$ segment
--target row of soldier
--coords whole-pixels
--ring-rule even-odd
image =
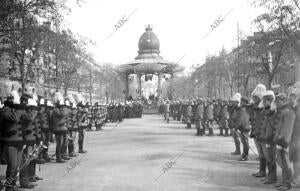
[[[275,95],[273,91],[269,90],[262,84],[258,84],[251,94],[251,98],[243,97],[238,93],[233,96],[231,100],[225,101],[203,101],[200,99],[195,102],[174,102],[170,104],[167,100],[164,105],[165,118],[168,122],[169,113],[175,120],[187,122],[187,128],[191,128],[191,124],[195,123],[197,131],[196,135],[201,135],[205,134],[205,129],[208,129],[208,135],[213,135],[213,123],[215,121],[220,130],[222,136],[225,129],[225,136],[232,135],[236,150],[230,154],[235,155],[241,155],[240,161],[247,161],[250,147],[249,142],[249,138],[253,138],[259,157],[259,171],[252,176],[263,179],[260,180],[265,184],[273,184],[279,190],[290,190],[292,186],[299,187],[300,183],[300,129],[299,125],[300,115],[300,95],[294,92],[290,92],[288,96],[282,93]],[[278,182],[277,169],[278,165],[282,170],[282,180]],[[244,147],[241,153],[240,143]]]
[[[141,103],[137,101],[128,101],[130,102],[126,102],[126,104],[120,103],[110,103],[107,107],[108,113],[107,120],[109,120],[111,122],[115,122],[119,121],[119,122],[123,121],[124,118],[140,118],[142,117],[143,107]]]
[[[221,136],[229,136],[228,118],[229,120],[228,107],[228,102],[220,100],[205,101],[201,99],[199,99],[195,101],[189,101],[183,102],[179,101],[175,101],[170,104],[167,100],[164,105],[161,104],[159,109],[161,113],[169,113],[166,115],[173,117],[174,120],[181,121],[187,124],[187,128],[190,129],[192,123],[195,123],[197,131],[196,135],[201,136],[205,135],[207,129],[209,137],[214,135],[213,124],[214,120],[218,124],[220,131]]]
[[[36,164],[41,164],[51,161],[52,157],[56,156],[56,163],[63,163],[71,158],[77,156],[76,151],[78,146],[78,153],[83,153],[87,152],[83,148],[85,130],[91,127],[93,121],[97,129],[101,129],[101,127],[106,120],[107,112],[106,106],[95,103],[94,106],[84,102],[83,96],[78,95],[76,100],[70,97],[65,98],[58,92],[55,93],[54,104],[49,100],[41,97],[35,100],[33,94],[26,91],[22,93],[19,91],[12,91],[10,95],[4,100],[0,102],[0,154],[0,161],[7,164],[6,173],[6,178],[5,182],[0,184],[0,189],[4,186],[7,191],[19,190],[16,185],[18,179],[21,187],[22,188],[33,188],[36,181],[43,179],[36,175]],[[50,142],[53,142],[53,135],[55,135],[56,148],[54,156],[49,156],[48,149]]]

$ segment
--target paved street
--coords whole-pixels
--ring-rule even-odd
[[[250,161],[246,162],[239,162],[235,160],[239,157],[232,156],[229,154],[234,148],[231,137],[194,137],[195,129],[185,129],[183,124],[173,121],[168,124],[164,123],[162,116],[154,115],[146,115],[141,119],[125,119],[125,121],[119,124],[107,124],[102,131],[87,132],[86,137],[86,148],[89,152],[63,164],[51,163],[42,165],[39,174],[45,179],[39,182],[35,190],[42,191],[73,191],[77,190],[98,191],[140,191],[151,190],[156,191],[161,190],[172,191],[176,190],[181,191],[186,190],[190,191],[199,190],[203,190],[207,191],[214,190],[227,191],[225,190],[252,191],[254,186],[256,191],[265,190],[274,190],[273,186],[263,186],[258,179],[253,178],[251,174],[256,171],[258,164],[255,160],[256,156],[251,151]],[[54,152],[53,147],[50,152]],[[1,175],[4,173],[2,168]],[[167,165],[168,161],[172,161]],[[163,167],[165,171],[163,174]]]

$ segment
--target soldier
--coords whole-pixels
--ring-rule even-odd
[[[221,124],[221,123],[222,108],[221,108],[222,106],[220,100],[216,100],[218,101],[214,101],[213,106],[213,111],[214,119],[218,125],[219,126],[220,134],[218,135],[222,136],[224,135],[223,130],[224,130],[222,125]]]
[[[207,123],[208,125],[207,121],[208,121],[207,115],[207,111],[208,105],[206,99],[203,103],[203,117],[201,123],[203,131],[203,135],[205,135],[206,128],[207,130],[208,128]]]
[[[27,101],[25,97],[23,94],[22,98],[25,104],[27,102],[26,112],[23,118],[22,128],[23,134],[23,139],[26,146],[23,152],[22,160],[21,165],[22,163],[22,168],[20,168],[20,184],[21,188],[32,188],[36,185],[31,184],[31,182],[37,182],[35,181],[40,180],[42,179],[36,176],[35,177],[36,165],[36,160],[35,160],[38,156],[38,150],[35,150],[37,143],[40,139],[40,134],[39,130],[35,129],[37,128],[37,117],[38,109],[36,101],[31,98]],[[32,157],[36,156],[36,158]]]
[[[282,182],[275,186],[280,190],[290,190],[292,187],[293,175],[292,164],[289,157],[289,148],[291,141],[295,118],[295,114],[290,103],[289,103],[285,94],[280,94],[276,96],[275,102],[277,110],[274,117],[274,130],[275,128],[274,143],[276,144],[277,162],[280,167],[281,167],[282,171]]]
[[[237,120],[235,124],[235,132],[236,130],[240,138],[241,142],[243,146],[243,151],[240,161],[246,161],[248,160],[249,150],[249,140],[250,124],[250,120],[249,122],[250,117],[248,113],[247,114],[246,106],[249,102],[247,98],[246,97],[242,97],[241,100],[241,107],[236,110],[238,119]]]
[[[70,114],[70,124],[68,128],[68,135],[69,139],[68,144],[68,151],[69,157],[76,157],[77,155],[75,153],[75,142],[77,134],[78,128],[78,122],[77,117],[78,119],[77,113],[77,109],[75,100],[74,99],[72,103],[71,101],[71,109],[72,107]]]
[[[6,180],[4,184],[7,191],[13,191],[17,190],[16,182],[18,177],[19,167],[21,163],[23,146],[24,146],[24,141],[22,136],[23,134],[21,126],[23,123],[24,116],[26,112],[25,111],[26,105],[20,102],[19,92],[15,91],[11,91],[11,96],[4,102],[4,106],[1,112],[1,116],[2,134],[1,141],[3,145],[3,151],[7,162],[6,175]]]
[[[166,122],[169,123],[169,119],[170,105],[169,100],[167,100],[164,106],[164,111]]]
[[[262,98],[266,91],[266,87],[262,84],[258,84],[255,88],[251,94],[251,102],[252,103],[247,106],[247,111],[250,117],[251,130],[250,134],[250,138],[253,138],[254,140],[255,145],[257,149],[259,157],[259,170],[257,173],[251,174],[255,177],[261,178],[266,176],[266,158],[263,153],[262,147],[262,143],[257,140],[257,131],[258,133],[261,126],[262,118],[262,108],[257,107],[262,100]]]
[[[185,128],[190,129],[191,127],[192,113],[192,105],[190,101],[189,101],[187,105],[186,114],[186,119],[187,127]]]
[[[67,129],[67,131],[63,132],[63,140],[61,153],[62,157],[62,159],[66,160],[70,160],[70,157],[69,157],[67,152],[69,139],[69,131],[71,127],[72,120],[71,119],[71,108],[70,101],[68,99],[64,99],[64,104],[63,109],[65,112],[65,125]]]
[[[101,114],[102,116],[101,111],[102,113],[101,109],[100,104],[99,106],[97,101],[94,105],[93,114],[95,123],[96,131],[103,129],[101,127]]]
[[[197,131],[196,136],[203,136],[204,132],[205,133],[203,128],[201,124],[201,122],[203,118],[203,105],[201,100],[198,100],[196,111],[196,116],[195,120],[196,126]]]
[[[237,111],[239,107],[241,99],[241,95],[238,93],[236,93],[232,98],[229,110],[230,110],[230,115],[229,128],[231,129],[231,133],[235,144],[235,151],[230,153],[233,155],[241,155],[240,144],[239,136],[237,130],[236,132],[235,126],[236,120],[240,120],[237,118],[239,117]]]
[[[79,149],[78,152],[81,153],[85,153],[88,151],[83,150],[83,146],[85,130],[89,124],[87,114],[87,106],[82,104],[84,103],[81,101],[77,104],[78,112],[78,125],[79,123],[78,130],[79,137],[78,140]]]
[[[225,135],[226,137],[230,135],[228,133],[229,129],[228,124],[229,116],[228,109],[228,105],[227,101],[223,101],[221,105],[221,110],[220,125],[220,131],[223,132],[224,129],[225,131]],[[223,135],[223,133],[221,133],[219,134]]]
[[[275,96],[273,91],[269,90],[264,94],[263,99],[264,100],[260,103],[260,107],[263,107],[263,113],[262,111],[263,118],[262,122],[261,127],[259,130],[257,138],[258,141],[263,143],[262,145],[264,156],[266,156],[268,170],[268,174],[266,178],[263,179],[263,183],[266,184],[271,184],[276,183],[277,179],[276,164],[276,146],[273,140],[273,137],[274,131],[272,122],[274,121],[275,108],[273,108],[274,104]]]
[[[123,121],[123,117],[124,113],[123,109],[124,109],[122,105],[121,104],[120,102],[117,107],[117,111],[118,121],[121,122]]]
[[[59,163],[64,163],[65,161],[62,156],[62,152],[64,140],[64,135],[65,137],[67,133],[67,129],[66,118],[67,117],[65,109],[64,100],[60,92],[56,92],[55,97],[58,97],[54,100],[56,101],[56,106],[53,111],[51,118],[52,127],[53,129],[52,130],[55,135],[56,143],[56,162]]]
[[[0,164],[3,164],[4,161],[2,160],[4,159],[3,152],[3,143],[1,142],[2,134],[1,135],[2,131],[2,125],[0,124]],[[3,103],[1,96],[0,98],[0,122],[1,124],[1,113],[4,106],[2,103]],[[2,186],[2,184],[1,180],[0,183],[0,191]]]
[[[93,115],[93,108],[92,103],[87,102],[86,106],[87,110],[88,124],[88,126],[86,130],[90,131],[91,129],[92,131],[92,126],[94,121],[93,118],[94,120]]]
[[[294,175],[293,179],[293,183],[295,188],[299,188],[300,186],[300,124],[300,95],[298,92],[297,94],[297,98],[293,101],[294,103],[293,105],[296,116],[293,129],[292,138],[291,137],[290,156],[291,160],[293,163]]]
[[[209,133],[208,136],[212,136],[214,135],[213,128],[213,123],[214,119],[213,110],[214,107],[212,102],[208,102],[207,111],[206,109],[207,114],[208,126]]]
[[[42,136],[41,136],[43,144],[47,147],[40,153],[39,160],[42,161],[49,162],[51,160],[48,154],[48,149],[50,138],[50,125],[49,127],[50,121],[50,113],[49,111],[52,104],[50,104],[50,101],[43,98],[41,98],[39,102],[39,110],[37,116],[37,124],[41,130]],[[40,162],[42,163],[44,162]]]
[[[1,123],[1,116],[2,110],[4,106],[2,103],[3,103],[2,100],[1,96],[0,99],[0,164],[3,164],[4,162],[3,158],[4,159],[3,145],[2,140],[2,132],[1,134],[2,130],[2,126],[3,126]],[[2,190],[4,186],[1,180],[0,181],[0,190]]]

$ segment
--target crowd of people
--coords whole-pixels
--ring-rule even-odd
[[[32,92],[26,90],[22,93],[20,90],[12,90],[8,97],[0,100],[0,163],[7,165],[5,182],[0,181],[0,190],[5,187],[5,191],[13,191],[18,190],[17,181],[19,182],[21,188],[35,188],[37,180],[43,180],[36,173],[36,164],[42,164],[48,162],[55,161],[58,163],[64,163],[74,157],[86,152],[84,145],[85,131],[92,130],[94,126],[96,130],[101,130],[103,125],[107,122],[112,122],[121,121],[125,118],[141,117],[142,108],[140,103],[134,101],[123,104],[119,103],[101,104],[97,102],[93,104],[87,103],[81,94],[73,95],[69,95],[64,98],[60,92],[56,92],[52,99],[47,99],[41,96],[36,95]],[[50,143],[55,143],[55,154],[49,154],[48,150]]]
[[[249,138],[254,139],[255,144],[259,157],[259,172],[253,173],[253,177],[260,178],[263,184],[273,184],[279,190],[290,190],[293,186],[299,188],[300,184],[300,110],[300,97],[299,92],[293,91],[288,94],[280,93],[275,94],[272,90],[267,90],[264,85],[258,84],[252,93],[250,98],[244,97],[237,93],[229,100],[207,100],[199,99],[192,101],[172,101],[166,100],[159,107],[159,112],[164,115],[165,121],[169,122],[169,117],[187,124],[186,128],[191,128],[194,123],[197,131],[195,136],[202,136],[206,134],[209,136],[214,136],[214,129],[219,128],[220,136],[232,136],[235,144],[235,151],[230,154],[235,155],[241,155],[239,161],[247,161],[249,153]],[[282,179],[278,182],[277,167],[280,167],[282,171]],[[241,143],[243,147],[241,152]]]

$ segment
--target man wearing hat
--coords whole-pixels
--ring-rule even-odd
[[[68,135],[69,139],[68,144],[68,149],[69,157],[76,157],[77,155],[75,153],[75,141],[78,130],[77,110],[76,103],[74,102],[72,103],[71,104],[70,119],[70,125],[68,127]]]
[[[70,139],[69,135],[69,131],[71,127],[72,120],[71,119],[71,105],[69,100],[67,99],[64,100],[64,104],[65,118],[65,125],[67,129],[68,130],[63,133],[63,141],[61,153],[62,157],[62,159],[66,160],[70,160],[70,157],[69,157],[67,152],[69,139]]]
[[[40,109],[38,115],[38,125],[40,126],[42,133],[42,141],[44,146],[45,144],[46,148],[41,152],[40,159],[44,159],[47,163],[48,162],[51,160],[48,154],[48,149],[51,135],[50,128],[50,124],[51,114],[54,107],[50,100],[49,100],[42,98],[41,98],[39,102]]]
[[[201,126],[201,122],[203,118],[203,105],[201,100],[199,99],[197,103],[196,114],[195,122],[196,126],[196,131],[197,129],[196,136],[203,136],[204,132],[202,127]]]
[[[87,106],[85,105],[81,102],[80,101],[77,105],[78,111],[78,139],[79,153],[85,153],[88,151],[83,150],[83,146],[85,130],[88,126],[89,124],[87,114]]]
[[[294,124],[293,130],[290,147],[290,156],[291,160],[293,163],[294,174],[293,179],[293,185],[295,188],[299,188],[300,186],[300,96],[299,91],[298,93],[296,93],[297,97],[295,100],[293,105],[296,116]]]
[[[207,112],[208,128],[209,131],[208,136],[213,136],[214,134],[213,129],[214,113],[214,109],[213,102],[209,101],[208,104],[206,112]]]
[[[236,93],[232,98],[231,100],[229,110],[230,110],[229,114],[230,112],[229,128],[231,129],[231,133],[235,144],[235,151],[230,153],[233,155],[241,155],[240,142],[238,133],[236,130],[236,126],[239,119],[239,112],[238,112],[240,105],[241,99],[241,95],[240,93]]]
[[[246,105],[247,106],[249,102],[247,98],[246,97],[242,97],[241,100],[241,107],[238,108],[236,112],[238,113],[238,118],[235,125],[235,131],[237,131],[239,135],[241,142],[243,146],[243,151],[240,161],[246,161],[248,160],[249,150],[249,141],[250,123],[250,117],[246,109]]]
[[[62,153],[64,137],[62,136],[66,135],[67,131],[66,120],[66,112],[64,108],[65,108],[64,101],[63,97],[57,92],[57,98],[55,99],[56,103],[56,107],[53,110],[51,118],[51,123],[52,131],[55,135],[56,143],[56,162],[59,163],[64,163],[65,161],[62,157]]]
[[[23,146],[24,146],[23,134],[21,126],[23,122],[23,116],[25,115],[26,111],[25,112],[26,105],[20,102],[20,97],[18,92],[14,90],[4,103],[4,106],[1,112],[1,116],[0,121],[2,128],[2,134],[1,141],[3,145],[3,149],[5,157],[7,162],[6,175],[6,180],[4,184],[7,191],[13,191],[17,189],[16,184],[18,176],[17,176],[19,171],[19,167],[21,163]]]
[[[222,101],[221,104],[221,110],[220,125],[220,130],[221,132],[219,133],[223,135],[223,133],[220,133],[224,130],[225,130],[225,134],[226,138],[229,134],[228,133],[229,129],[228,124],[229,116],[228,109],[228,105],[227,101]]]
[[[167,123],[169,123],[169,118],[170,108],[170,104],[168,99],[164,105],[164,112],[165,118]]]
[[[274,131],[274,127],[272,123],[276,120],[274,116],[275,116],[275,110],[274,106],[275,96],[273,91],[269,90],[267,90],[263,97],[263,99],[259,106],[259,107],[263,107],[263,113],[262,111],[263,118],[261,126],[257,138],[258,141],[263,143],[262,146],[264,156],[266,157],[267,163],[268,172],[267,177],[262,180],[264,184],[272,184],[276,183],[277,179],[277,175],[276,156],[276,145],[273,140]]]
[[[186,110],[186,119],[187,127],[185,128],[190,129],[191,129],[191,125],[192,115],[192,105],[191,101],[188,101],[188,104]]]
[[[286,94],[277,94],[275,101],[276,107],[276,111],[274,119],[274,124],[275,134],[273,140],[276,145],[277,163],[281,167],[282,171],[282,181],[276,185],[280,190],[289,190],[292,188],[293,176],[292,164],[290,160],[289,153],[294,124],[296,116],[291,105],[288,101]]]
[[[266,87],[262,84],[258,84],[255,88],[251,94],[251,103],[247,107],[248,114],[250,115],[250,119],[251,129],[250,138],[253,138],[258,152],[259,158],[259,171],[256,173],[252,174],[253,176],[258,178],[265,177],[266,175],[266,158],[263,153],[263,143],[259,142],[257,139],[257,134],[259,131],[263,118],[262,112],[262,108],[258,107],[263,98],[264,95],[266,91]]]
[[[30,97],[27,101],[27,103],[26,112],[23,118],[24,118],[24,122],[22,123],[23,137],[26,147],[23,152],[22,163],[20,164],[24,165],[22,169],[20,169],[20,182],[21,188],[33,188],[35,185],[31,183],[37,181],[42,179],[36,175],[36,160],[35,160],[38,156],[39,152],[34,150],[35,145],[37,145],[41,137],[40,135],[41,135],[37,128],[37,120],[38,108],[37,104],[35,100],[31,98]],[[28,165],[25,164],[28,163]]]

